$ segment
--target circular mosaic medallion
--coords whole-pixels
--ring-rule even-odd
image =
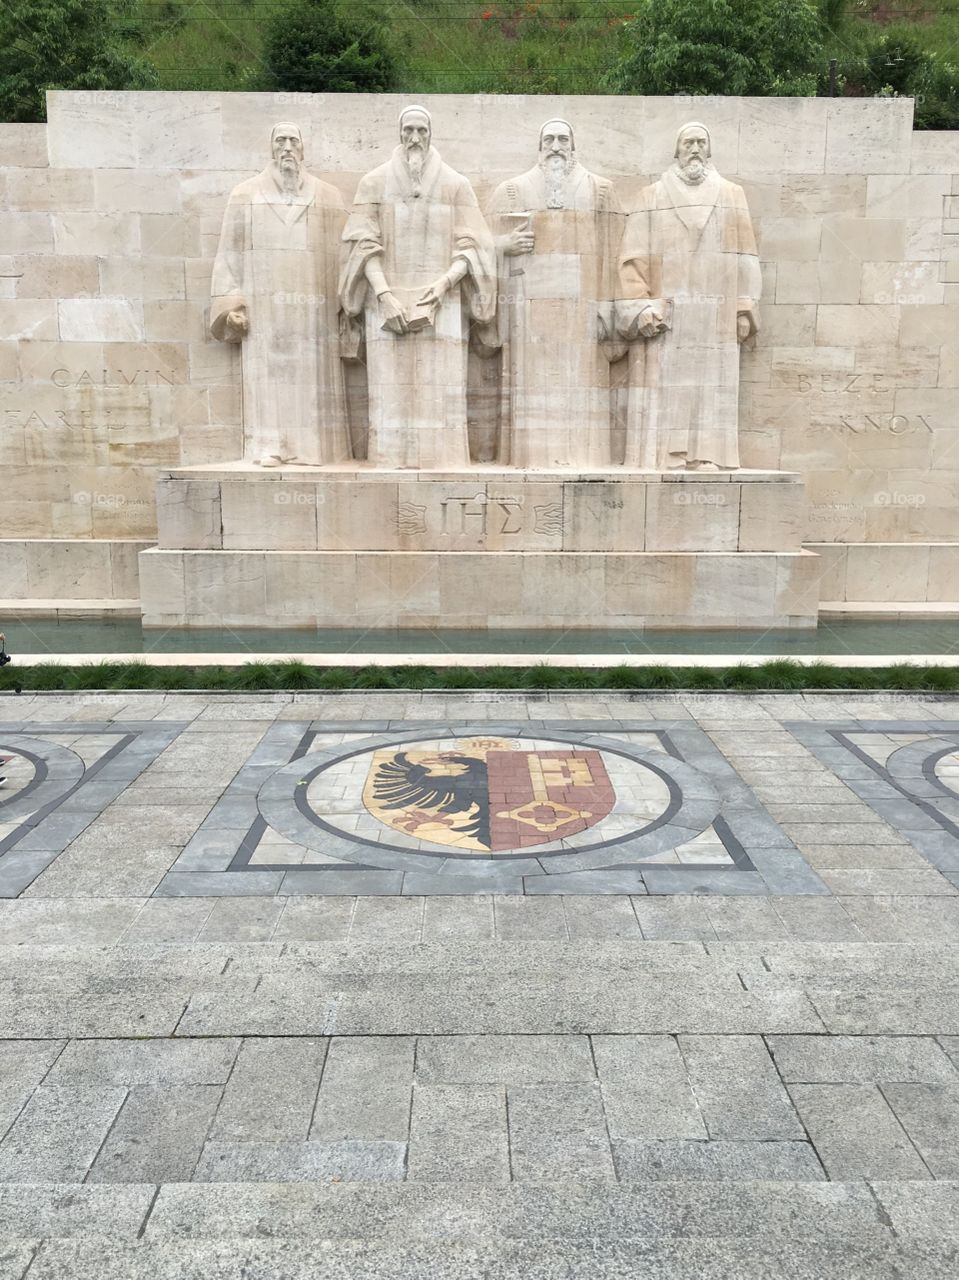
[[[563,864],[563,869],[605,866],[661,852],[706,830],[719,810],[719,799],[711,783],[698,771],[662,751],[589,735],[565,734],[554,739],[523,734],[438,734],[434,730],[352,742],[318,751],[281,768],[261,787],[257,801],[263,818],[281,835],[313,850],[350,861],[390,869],[433,869],[467,873],[470,865],[513,863],[517,875],[530,860]]]

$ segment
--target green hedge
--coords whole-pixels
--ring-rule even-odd
[[[534,666],[524,667],[480,667],[380,666],[324,668],[293,660],[273,663],[255,662],[239,666],[152,666],[147,663],[104,663],[73,666],[46,664],[19,668],[15,661],[0,671],[0,692],[121,690],[202,691],[488,690],[519,691],[546,690],[868,690],[952,692],[959,690],[959,668],[902,664],[871,668],[853,668],[821,662],[805,665],[787,660],[771,661],[758,666],[711,668],[624,665],[601,668]]]

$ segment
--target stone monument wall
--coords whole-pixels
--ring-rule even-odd
[[[670,164],[677,126],[694,117],[710,126],[716,166],[745,189],[759,241],[764,283],[761,333],[742,353],[741,444],[743,467],[800,472],[809,497],[806,544],[822,553],[823,601],[959,601],[959,422],[959,133],[914,133],[909,100],[430,96],[435,144],[445,160],[470,178],[482,203],[497,183],[534,163],[541,123],[558,115],[572,121],[582,163],[612,180],[625,207]],[[150,542],[156,533],[155,480],[162,467],[235,460],[242,453],[239,352],[207,336],[211,267],[228,192],[264,166],[273,122],[293,118],[303,128],[307,168],[338,186],[349,203],[360,175],[387,157],[395,142],[399,96],[125,93],[50,93],[48,125],[0,125],[0,418],[4,430],[0,538],[16,543],[28,577],[30,555],[51,557],[48,539]],[[109,595],[110,570],[99,567],[97,585],[71,594]]]

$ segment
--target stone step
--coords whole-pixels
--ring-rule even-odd
[[[103,1239],[53,1239],[42,1242],[10,1242],[10,1269],[2,1274],[18,1280],[33,1255],[28,1280],[114,1280],[238,1280],[452,1280],[621,1280],[638,1275],[647,1280],[727,1280],[752,1277],[768,1280],[939,1280],[955,1280],[955,1258],[948,1246],[934,1242],[898,1243],[882,1237],[865,1243],[836,1240],[825,1244],[803,1240],[647,1240],[609,1241],[598,1237],[562,1242],[513,1240],[479,1244],[377,1245],[362,1241],[294,1241],[270,1238],[270,1224],[264,1221],[260,1239],[192,1240],[117,1244]]]
[[[903,601],[891,602],[869,601],[821,601],[819,615],[820,621],[914,621],[925,620],[946,621],[959,619],[959,601]]]
[[[13,598],[0,600],[0,618],[8,622],[35,619],[52,619],[62,622],[85,620],[105,620],[121,618],[141,618],[141,608],[139,599],[86,598],[74,599],[52,598]]]

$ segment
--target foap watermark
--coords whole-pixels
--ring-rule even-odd
[[[318,507],[324,505],[326,501],[325,495],[318,490],[288,489],[281,484],[272,499],[274,505],[290,507]]]
[[[882,507],[917,508],[924,506],[926,502],[926,495],[921,493],[897,490],[882,490],[873,495],[873,504]]]
[[[326,295],[301,292],[279,292],[273,295],[273,300],[276,305],[321,307],[326,305],[327,301]]]
[[[72,500],[75,505],[105,510],[117,510],[132,507],[143,507],[151,505],[149,499],[145,498],[116,493],[109,493],[94,491],[78,491],[72,495]]]
[[[679,485],[678,490],[672,498],[673,505],[720,507],[727,505],[727,497],[717,489],[697,489],[691,490]]]

